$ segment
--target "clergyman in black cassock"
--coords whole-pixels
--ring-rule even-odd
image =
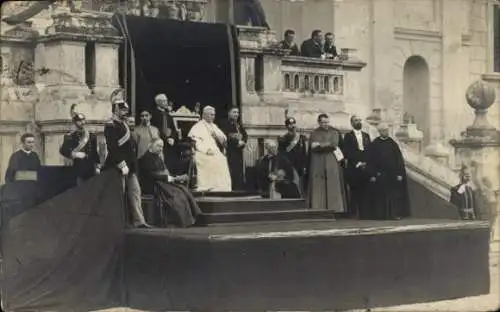
[[[370,136],[365,132],[361,130],[362,126],[361,118],[355,115],[351,116],[351,123],[353,130],[345,134],[343,139],[341,148],[347,161],[345,171],[345,175],[348,186],[349,202],[349,213],[353,216],[357,216],[363,220],[368,217],[370,207],[369,194],[369,173],[367,169],[367,148],[370,143]]]
[[[229,112],[227,122],[221,125],[220,129],[224,132],[228,139],[226,150],[226,155],[228,162],[232,184],[232,190],[244,190],[245,186],[245,180],[244,176],[245,172],[243,154],[244,149],[246,145],[248,137],[246,132],[239,120],[239,108],[232,108]]]
[[[164,142],[164,158],[167,166],[172,166],[178,156],[177,143],[180,138],[179,137],[177,130],[175,126],[173,117],[171,114],[173,110],[173,106],[165,94],[159,94],[155,96],[155,101],[157,105],[155,114],[153,112],[153,118],[156,122],[156,126],[160,131],[160,137]]]
[[[123,187],[126,188],[128,203],[133,219],[133,226],[143,228],[150,227],[145,220],[142,208],[141,191],[137,175],[137,156],[135,147],[135,143],[132,138],[130,129],[126,121],[129,110],[128,104],[122,100],[116,100],[112,102],[113,110],[113,115],[110,121],[105,125],[104,132],[108,153],[105,161],[104,168],[109,169],[119,170],[123,176]]]
[[[5,183],[15,185],[16,193],[23,204],[23,209],[26,209],[36,205],[41,199],[38,182],[38,177],[41,166],[41,162],[38,154],[34,151],[35,141],[34,135],[30,133],[26,133],[21,136],[22,148],[15,152],[10,156],[5,176]]]
[[[307,162],[307,138],[303,135],[298,132],[296,126],[296,122],[295,118],[290,117],[285,120],[285,125],[289,131],[286,134],[278,138],[279,154],[285,156],[291,163],[299,176],[301,184],[301,189],[304,190],[304,186],[305,182],[303,178],[306,172]]]
[[[268,139],[265,143],[267,154],[258,161],[257,170],[259,190],[263,198],[269,198],[273,199],[284,198],[301,198],[302,196],[299,184],[299,178],[297,173],[287,158],[282,155],[278,154],[278,148],[276,142]]]
[[[169,173],[162,158],[163,142],[161,139],[155,139],[150,148],[139,161],[139,165],[141,174],[141,184],[143,192],[146,194],[154,195],[156,204],[158,208],[166,212],[167,218],[162,220],[165,227],[171,216],[174,224],[180,227],[190,227],[196,222],[196,218],[201,215],[201,211],[193,196],[185,186],[178,184],[187,182],[189,178],[188,175],[174,176]]]
[[[78,185],[82,183],[100,172],[100,158],[98,153],[97,138],[95,134],[88,131],[84,126],[86,119],[84,115],[80,113],[76,113],[72,119],[76,129],[64,136],[64,141],[60,148],[60,154],[73,161],[73,168],[77,181]]]
[[[460,174],[460,183],[450,189],[450,203],[457,207],[460,215],[463,220],[472,220],[476,219],[477,213],[477,204],[475,190],[471,185],[471,181],[469,169],[466,167],[462,167]]]
[[[372,188],[371,205],[369,219],[388,220],[396,220],[410,216],[410,211],[409,196],[407,182],[407,178],[403,156],[398,145],[388,134],[388,126],[382,123],[379,127],[380,136],[375,139],[368,147],[368,156],[367,160],[370,173],[370,182],[373,183]]]

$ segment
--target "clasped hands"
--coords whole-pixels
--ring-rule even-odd
[[[184,175],[181,175],[173,177],[174,181],[174,182],[183,183],[187,182],[189,180],[189,176],[186,174],[182,174]]]
[[[85,159],[87,156],[87,154],[83,152],[73,152],[72,155],[73,159]]]

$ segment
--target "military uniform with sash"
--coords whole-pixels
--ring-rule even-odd
[[[77,179],[77,183],[80,184],[84,181],[92,177],[101,170],[100,160],[98,152],[97,140],[97,136],[84,128],[80,128],[73,131],[66,135],[65,135],[63,143],[60,149],[60,154],[73,161],[73,168]],[[76,114],[73,118],[73,122],[84,120],[85,116],[82,114]]]
[[[149,227],[145,221],[142,208],[141,191],[137,175],[137,155],[135,145],[131,137],[131,131],[125,120],[120,119],[118,116],[114,115],[111,119],[105,126],[104,133],[108,152],[105,163],[105,169],[110,169],[119,170],[123,176],[124,189],[126,188],[128,202],[133,218],[133,225],[137,227]],[[113,112],[117,105],[119,110],[128,109],[127,103],[122,100],[113,102]]]

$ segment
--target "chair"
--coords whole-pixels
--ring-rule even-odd
[[[181,106],[177,111],[171,113],[173,120],[175,129],[179,136],[179,140],[183,140],[189,132],[192,126],[200,120],[201,116],[195,112],[193,112],[185,106]]]

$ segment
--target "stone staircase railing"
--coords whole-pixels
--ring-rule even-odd
[[[442,198],[448,201],[450,194],[450,188],[458,183],[458,178],[457,173],[447,166],[416,150],[411,148],[406,144],[397,139],[395,136],[391,136],[398,144],[403,154],[405,161],[407,173],[411,178],[418,182],[431,191]],[[365,131],[369,133],[372,139],[372,140],[378,136],[378,130],[373,126],[365,123]]]

